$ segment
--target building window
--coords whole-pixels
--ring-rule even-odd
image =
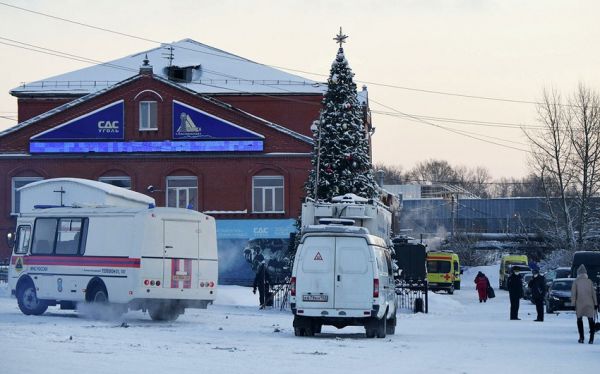
[[[26,185],[43,179],[42,177],[13,177],[12,180],[12,211],[11,209],[12,214],[16,214],[20,212],[20,193],[18,189]]]
[[[180,176],[175,177],[167,177],[167,207],[186,208],[196,210],[198,210],[198,185],[197,178],[192,176]]]
[[[253,179],[253,211],[257,213],[284,213],[284,178],[281,176],[255,176]]]
[[[101,177],[100,176],[99,181],[105,183],[130,190],[132,185],[131,182],[131,178],[127,176],[110,176],[108,177]]]
[[[157,120],[157,101],[142,101],[139,103],[140,113],[140,131],[156,130],[158,129]]]

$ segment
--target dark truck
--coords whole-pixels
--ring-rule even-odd
[[[571,277],[576,279],[577,275],[577,270],[582,263],[586,268],[588,277],[593,283],[595,287],[598,296],[600,296],[600,251],[579,251],[574,253],[573,262],[571,268]]]

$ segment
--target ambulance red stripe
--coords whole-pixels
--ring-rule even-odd
[[[177,259],[173,258],[172,260],[171,258],[171,288],[178,288],[178,280],[174,279],[176,274],[179,269],[179,259]]]
[[[23,256],[23,264],[26,265],[71,266],[109,267],[140,268],[140,258],[107,257],[79,257],[57,256]],[[14,265],[16,262],[18,257],[13,257],[12,262]]]

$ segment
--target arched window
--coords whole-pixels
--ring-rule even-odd
[[[12,180],[12,187],[11,185],[12,194],[11,214],[16,214],[20,212],[20,193],[18,189],[28,184],[44,179],[43,177],[35,176],[20,176],[18,177],[13,177]]]

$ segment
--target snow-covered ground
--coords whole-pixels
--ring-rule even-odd
[[[72,311],[61,311],[52,306],[43,316],[23,316],[18,309],[14,298],[10,298],[5,285],[0,286],[0,373],[182,373],[354,373],[369,372],[375,369],[389,369],[399,373],[556,373],[595,372],[600,364],[600,340],[594,345],[578,344],[574,313],[568,312],[547,316],[544,323],[535,323],[535,308],[527,301],[521,301],[520,321],[509,321],[509,305],[507,292],[496,290],[497,297],[484,304],[479,303],[473,285],[474,276],[479,269],[488,275],[493,285],[497,285],[497,266],[469,269],[464,275],[462,289],[453,295],[430,294],[430,314],[399,313],[396,335],[381,339],[366,339],[362,328],[323,328],[323,334],[310,338],[294,337],[291,313],[274,310],[257,310],[257,297],[247,288],[221,285],[218,302],[206,310],[189,310],[174,323],[157,323],[141,312],[130,312],[118,321],[95,321],[83,318]]]

